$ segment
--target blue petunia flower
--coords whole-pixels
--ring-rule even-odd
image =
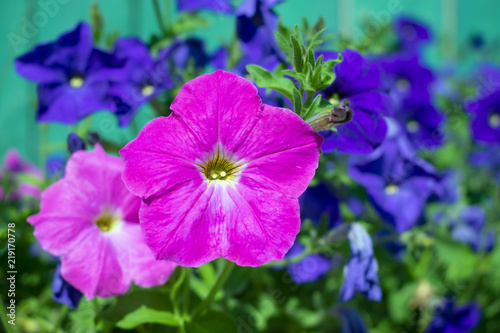
[[[382,146],[369,156],[363,158],[351,159],[350,167],[348,172],[351,177],[365,188],[371,202],[384,221],[393,226],[397,232],[402,232],[412,227],[422,216],[426,203],[430,200],[439,200],[450,201],[454,198],[450,193],[450,187],[449,182],[453,179],[447,174],[437,173],[431,165],[417,157],[411,145],[405,137],[400,135],[401,129],[392,123],[390,134]]]
[[[332,266],[332,259],[326,257],[326,256],[316,254],[308,255],[298,262],[289,264],[287,267],[289,274],[295,283],[299,284],[316,281],[330,270]],[[295,243],[286,255],[286,258],[292,258],[303,253],[304,249],[303,245],[296,241]]]
[[[53,300],[61,304],[65,304],[71,309],[77,308],[81,298],[83,294],[78,290],[71,285],[62,278],[60,264],[56,268],[52,285],[53,293]]]
[[[114,54],[117,58],[126,60],[125,73],[126,71],[126,79],[122,81],[112,83],[110,93],[114,96],[117,103],[117,108],[116,113],[122,126],[128,125],[136,110],[142,105],[162,92],[173,87],[173,84],[167,64],[167,60],[172,54],[173,49],[178,46],[176,43],[164,48],[159,51],[157,59],[153,58],[149,51],[147,46],[138,39],[134,38],[121,38],[116,41],[114,50]]]
[[[475,303],[471,302],[461,305],[457,305],[452,299],[447,297],[443,301],[436,309],[433,318],[426,331],[428,333],[468,333],[472,332],[479,322],[481,314],[479,306]]]
[[[344,280],[339,293],[339,300],[343,302],[350,300],[358,293],[365,295],[369,299],[375,301],[380,301],[382,297],[382,291],[380,287],[377,273],[378,269],[378,263],[374,256],[372,240],[364,228],[359,223],[352,223],[348,234],[348,238],[350,242],[351,250],[351,256],[348,263],[344,268]]]
[[[401,125],[405,133],[412,142],[415,147],[428,149],[441,145],[443,141],[443,134],[439,128],[444,119],[443,115],[434,107],[431,94],[431,89],[435,79],[434,75],[430,69],[424,67],[421,63],[420,57],[416,54],[412,53],[397,53],[377,59],[376,62],[383,68],[386,80],[391,87],[390,93],[396,105],[396,111],[393,116]]]
[[[465,107],[467,111],[471,113],[472,117],[471,129],[474,137],[477,141],[498,145],[500,145],[500,90],[498,90],[482,98],[466,102]]]
[[[275,55],[279,59],[284,60],[285,57],[275,41],[274,32],[278,27],[279,18],[274,12],[272,7],[284,0],[246,0],[236,9],[237,21],[237,27],[236,25],[237,34],[243,53],[250,63],[260,64],[262,60],[271,55]]]
[[[118,59],[113,55],[97,49],[93,47],[91,27],[86,23],[81,23],[74,30],[64,34],[54,42],[38,45],[31,51],[15,60],[15,66],[18,73],[25,78],[38,83],[38,105],[37,121],[42,122],[56,122],[72,124],[93,113],[102,110],[115,111],[115,104],[109,94],[110,82],[124,80],[124,73],[123,69],[125,61]]]
[[[233,8],[228,0],[177,0],[178,8],[179,12],[188,12],[202,10],[204,9],[216,12],[223,13],[227,13],[229,14],[233,12]]]
[[[399,17],[395,22],[395,31],[397,35],[401,49],[409,51],[418,51],[421,46],[427,42],[431,41],[432,37],[430,32],[427,26],[420,22],[412,18],[404,17]]]
[[[341,53],[343,61],[334,67],[336,78],[332,85],[321,91],[323,97],[334,102],[339,102],[345,99],[349,100],[353,113],[353,118],[349,123],[337,127],[337,131],[330,131],[322,133],[325,138],[322,148],[323,152],[330,152],[334,150],[349,154],[368,154],[377,148],[384,140],[387,130],[387,126],[383,116],[393,114],[393,104],[382,79],[380,70],[376,65],[370,64],[356,51],[346,49]],[[325,60],[336,59],[338,54],[334,52],[322,52]]]

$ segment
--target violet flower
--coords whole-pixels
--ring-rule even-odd
[[[481,313],[479,306],[475,302],[471,302],[461,305],[457,305],[452,299],[447,297],[443,301],[436,309],[432,321],[427,328],[426,333],[471,333],[480,321]]]
[[[109,93],[110,82],[123,80],[123,70],[124,62],[112,55],[100,50],[93,48],[91,27],[86,23],[80,23],[74,30],[60,36],[56,41],[38,45],[31,51],[15,60],[15,66],[18,73],[29,80],[38,83],[38,99],[39,105],[36,119],[40,122],[58,122],[68,124],[73,124],[92,113],[103,110],[114,111],[115,105]]]
[[[65,304],[71,309],[76,309],[83,295],[81,292],[66,281],[64,279],[61,274],[61,266],[62,265],[58,264],[55,271],[52,285],[53,293],[52,297],[54,301],[61,304]]]
[[[383,116],[392,114],[393,108],[392,102],[382,79],[380,70],[376,65],[370,64],[356,51],[346,49],[341,54],[344,61],[334,67],[336,78],[332,85],[321,91],[323,97],[334,102],[339,102],[345,99],[349,101],[354,114],[352,120],[347,124],[338,126],[336,131],[329,131],[321,134],[326,138],[321,149],[326,153],[336,149],[340,152],[350,154],[368,154],[378,147],[384,139],[387,131],[387,126]],[[337,59],[337,52],[322,52],[325,60]]]
[[[201,10],[206,9],[214,12],[225,13],[229,14],[233,12],[233,9],[231,5],[229,0],[177,0],[178,8],[179,12],[189,12]]]

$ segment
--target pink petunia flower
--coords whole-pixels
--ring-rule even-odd
[[[262,104],[252,83],[234,74],[219,70],[211,74],[205,74],[185,84],[170,107],[174,112],[168,117],[157,118],[149,122],[135,138],[119,152],[126,162],[123,179],[128,189],[143,199],[140,212],[140,221],[146,241],[158,259],[172,260],[183,266],[200,266],[221,256],[242,266],[258,266],[273,260],[281,260],[292,245],[300,227],[298,196],[308,187],[318,165],[319,152],[322,138],[296,114],[289,110]]]
[[[138,219],[140,199],[127,191],[121,179],[123,164],[119,158],[107,155],[98,144],[93,152],[79,151],[73,154],[67,164],[64,178],[53,184],[42,193],[40,212],[28,218],[28,222],[36,227],[34,233],[43,249],[57,256],[62,256],[61,272],[64,279],[91,299],[96,296],[105,297],[123,294],[128,290],[132,281],[139,286],[149,287],[165,283],[175,268],[175,263],[168,261],[156,261],[153,254],[144,242]]]

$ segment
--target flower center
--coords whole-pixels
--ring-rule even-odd
[[[403,78],[401,78],[396,81],[396,86],[399,91],[403,92],[407,92],[410,88],[410,83],[407,79]]]
[[[95,221],[96,224],[102,232],[108,232],[116,228],[116,227],[122,223],[120,216],[109,211],[110,210],[105,210]]]
[[[489,118],[489,123],[491,127],[496,128],[500,127],[500,115],[496,114],[491,114]]]
[[[386,194],[393,195],[391,194],[395,194],[399,192],[399,186],[398,186],[394,184],[389,184],[391,185],[387,185],[385,189]]]
[[[235,180],[238,172],[241,166],[240,164],[236,163],[219,148],[218,147],[214,154],[205,162],[200,165],[201,171],[205,177],[205,179],[209,181],[224,180],[230,182]]]
[[[155,91],[155,87],[152,85],[148,85],[150,84],[143,86],[141,90],[141,94],[145,97],[151,96],[154,92]]]
[[[413,120],[407,122],[406,127],[408,131],[408,132],[413,133],[417,132],[419,129],[419,125],[417,121]]]
[[[82,77],[78,76],[74,76],[70,78],[69,82],[70,86],[74,87],[75,88],[79,88],[83,85],[84,81],[84,79]]]

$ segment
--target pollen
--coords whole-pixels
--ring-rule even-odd
[[[408,132],[412,133],[416,133],[419,129],[419,123],[417,121],[413,120],[407,122],[406,127],[408,131]]]
[[[206,161],[199,164],[200,170],[204,176],[208,181],[215,181],[224,180],[230,182],[234,181],[238,173],[241,168],[241,164],[234,162],[232,158],[224,152],[222,148],[218,147],[210,157]]]
[[[84,83],[84,79],[82,77],[78,76],[74,76],[70,78],[69,82],[70,86],[76,88],[80,88]]]
[[[141,94],[146,97],[152,95],[154,93],[155,89],[155,87],[151,85],[144,85],[141,90]]]
[[[410,83],[407,79],[403,78],[401,78],[396,81],[396,86],[399,91],[403,92],[407,92],[410,88],[411,84]]]
[[[494,128],[496,128],[500,127],[500,115],[496,114],[492,114],[489,118],[489,125]]]
[[[95,221],[95,223],[99,228],[102,232],[108,232],[116,228],[120,223],[121,219],[118,215],[113,213],[108,210],[105,210]]]
[[[392,184],[388,185],[387,185],[385,189],[385,193],[390,195],[395,194],[399,192],[399,186]]]

